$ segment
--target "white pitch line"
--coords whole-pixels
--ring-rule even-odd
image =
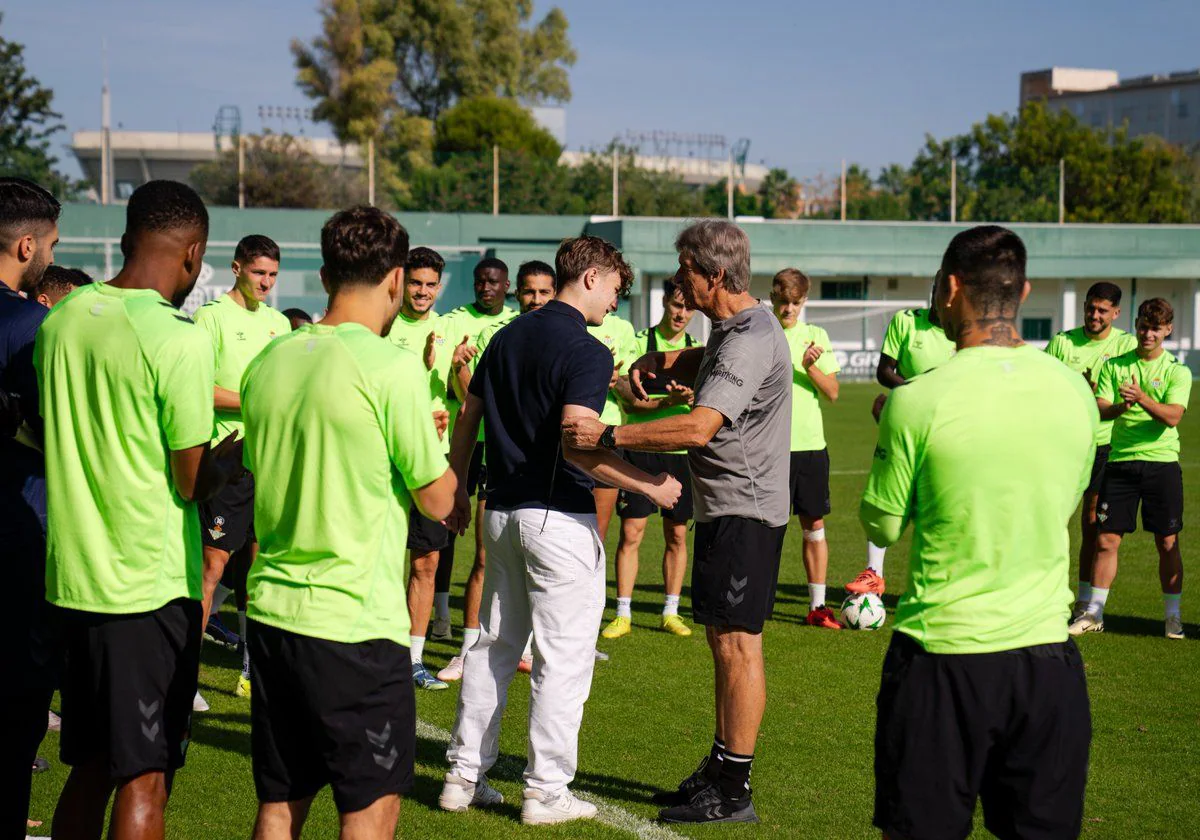
[[[598,808],[597,821],[623,832],[629,833],[643,840],[687,840],[683,836],[665,827],[644,819],[598,796],[575,793],[577,797],[593,804]],[[493,770],[496,775],[508,779],[519,780],[524,769],[524,762],[508,756],[501,756]],[[416,734],[420,737],[442,743],[449,743],[452,734],[440,727],[418,718],[416,722]]]

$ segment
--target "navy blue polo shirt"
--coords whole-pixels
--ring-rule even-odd
[[[36,376],[33,365],[33,350],[37,330],[48,313],[47,309],[36,302],[23,297],[5,284],[0,282],[0,389],[18,396],[23,416],[32,427],[40,430],[41,426],[37,395]]]
[[[525,507],[545,507],[565,513],[595,513],[592,478],[563,458],[560,447],[563,405],[579,405],[600,412],[604,405],[613,369],[613,357],[609,350],[587,332],[584,316],[572,306],[552,300],[539,309],[520,316],[496,333],[481,357],[468,390],[483,401],[489,510],[513,510]]]

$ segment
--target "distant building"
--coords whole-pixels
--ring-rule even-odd
[[[115,131],[110,132],[113,171],[112,178],[114,198],[124,202],[137,186],[150,180],[165,179],[187,182],[195,166],[218,158],[218,141],[221,152],[233,148],[233,140],[227,136],[217,137],[211,132]],[[317,161],[329,165],[340,165],[352,170],[360,170],[365,166],[358,147],[352,144],[343,147],[335,139],[298,136],[298,140]],[[80,131],[73,134],[71,148],[84,172],[85,178],[93,184],[101,183],[101,131]]]
[[[1200,143],[1200,69],[1166,74],[1145,75],[1120,81],[1117,71],[1070,68],[1052,68],[1022,74],[1020,82],[1020,105],[1035,99],[1044,99],[1051,110],[1068,110],[1083,124],[1097,129],[1114,130],[1127,123],[1130,136],[1156,135],[1178,145],[1187,146]]]
[[[225,151],[233,147],[231,137],[206,132],[111,131],[114,199],[125,201],[136,187],[152,179],[168,179],[187,182],[196,165],[217,159],[219,149]],[[657,171],[667,171],[680,175],[685,183],[695,186],[709,185],[728,176],[728,161],[686,157],[667,157],[638,154],[636,160],[638,166]],[[333,138],[297,138],[320,163],[340,166],[356,171],[365,167],[363,155],[355,144],[342,146]],[[101,180],[101,131],[80,131],[73,134],[71,148],[89,182],[99,184]],[[755,191],[769,169],[761,164],[746,163],[744,173],[737,171],[734,177],[748,189]],[[539,117],[550,130],[565,132],[565,116],[560,108],[539,109]],[[588,155],[583,152],[565,151],[559,161],[564,165],[574,167],[581,165]]]

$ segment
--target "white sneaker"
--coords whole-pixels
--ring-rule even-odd
[[[459,655],[455,655],[444,668],[437,673],[437,679],[444,681],[456,681],[461,679],[463,675],[464,661],[463,656]]]
[[[1090,613],[1086,613],[1070,624],[1068,630],[1069,636],[1078,636],[1090,632],[1103,632],[1104,627],[1102,618],[1098,617],[1094,614]]]
[[[481,776],[477,782],[473,783],[455,774],[446,773],[443,788],[438,801],[440,807],[444,810],[454,812],[465,812],[471,807],[488,807],[504,803],[503,795],[489,784],[485,776]]]
[[[1181,617],[1177,616],[1170,616],[1165,619],[1165,635],[1167,639],[1171,639],[1180,640],[1185,638]]]
[[[61,731],[61,727],[62,721],[60,716],[51,710],[48,710],[48,731],[58,732]]]
[[[526,825],[550,825],[580,819],[594,818],[598,812],[596,806],[578,798],[566,788],[550,794],[534,789],[526,789],[523,794],[522,823]]]
[[[433,618],[430,626],[429,638],[435,640],[448,640],[452,638],[452,630],[450,618],[448,617],[437,617]]]
[[[195,712],[205,712],[209,711],[210,707],[208,703],[198,690],[197,691],[193,700],[192,709]]]
[[[1073,623],[1084,615],[1090,602],[1082,600],[1077,600],[1074,604],[1070,616],[1069,623]]]

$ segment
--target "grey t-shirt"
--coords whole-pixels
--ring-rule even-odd
[[[789,517],[789,461],[791,414],[792,364],[786,337],[770,307],[761,303],[714,325],[696,379],[695,404],[721,412],[726,421],[707,446],[688,451],[693,484],[696,522],[706,522],[721,516],[737,516],[756,520],[771,526],[785,526]]]

